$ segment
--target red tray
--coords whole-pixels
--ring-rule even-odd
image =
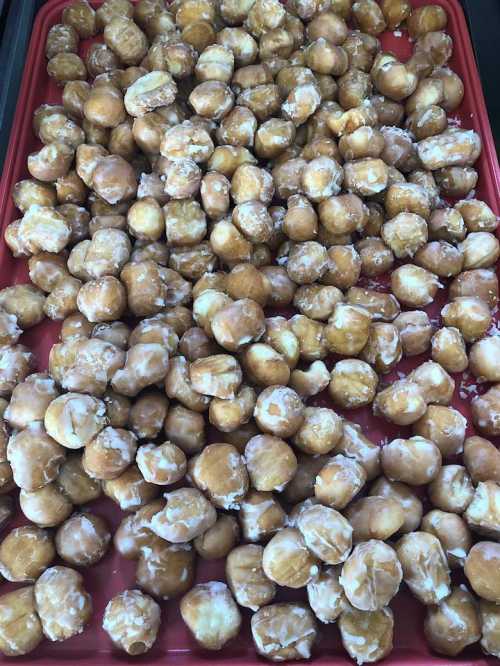
[[[111,552],[98,565],[83,573],[94,602],[94,613],[92,623],[83,634],[60,644],[44,641],[34,653],[15,660],[18,664],[34,663],[45,666],[77,660],[83,666],[95,666],[120,662],[188,664],[192,666],[210,661],[214,663],[239,664],[247,666],[265,663],[254,653],[246,611],[242,635],[219,653],[209,653],[198,648],[188,633],[180,617],[176,602],[163,603],[163,621],[159,638],[151,651],[142,657],[131,658],[113,648],[107,636],[101,629],[102,613],[109,598],[125,588],[134,587],[134,564]],[[70,0],[49,0],[38,14],[34,26],[0,188],[0,211],[1,229],[20,215],[14,206],[10,195],[13,185],[19,180],[28,176],[26,160],[28,154],[40,146],[31,129],[32,112],[43,102],[60,103],[61,91],[47,76],[44,50],[45,40],[49,28],[60,20],[62,10]],[[465,19],[457,0],[436,0],[448,13],[448,31],[454,39],[454,54],[449,65],[464,79],[465,97],[459,110],[451,114],[463,127],[472,128],[481,134],[484,147],[477,165],[480,174],[476,196],[486,201],[498,215],[500,172]],[[394,650],[385,663],[423,665],[453,663],[463,666],[494,664],[494,659],[483,656],[477,645],[468,649],[456,660],[443,660],[430,652],[424,640],[422,626],[425,610],[405,590],[392,603],[396,621]],[[314,652],[314,663],[334,665],[352,664],[341,645],[336,625],[320,625],[321,638]],[[45,321],[22,336],[22,340],[35,352],[39,369],[45,369],[50,348],[57,338],[59,327],[57,322]],[[5,244],[2,233],[0,243],[0,289],[10,284],[28,282],[26,261],[14,259]],[[405,433],[404,429],[391,426],[373,417],[367,409],[346,415],[363,425],[367,434],[376,442]],[[382,38],[383,47],[394,52],[403,59],[410,56],[412,48],[405,33],[385,33]],[[90,508],[108,519],[114,528],[123,515],[117,505],[107,500],[99,500]],[[223,579],[223,565],[219,563],[200,563],[197,580],[201,582],[216,578]],[[456,406],[468,417],[469,393],[463,391],[468,382],[457,375]],[[405,373],[423,359],[404,360],[393,374]],[[284,598],[297,599],[302,594],[286,590]],[[439,302],[429,309],[434,317],[439,313]],[[414,6],[429,4],[427,0],[412,0]],[[3,584],[2,593],[12,588],[13,584]],[[321,403],[327,400],[321,396],[313,402]],[[18,524],[26,521],[19,515]]]

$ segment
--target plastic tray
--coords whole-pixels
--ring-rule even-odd
[[[16,663],[34,663],[45,666],[77,660],[83,666],[95,666],[120,662],[187,664],[191,666],[208,662],[223,664],[254,665],[265,662],[255,655],[249,630],[248,613],[243,612],[245,618],[241,635],[221,652],[213,653],[201,650],[190,637],[180,618],[176,602],[162,603],[163,621],[159,637],[153,649],[146,655],[133,659],[114,649],[101,627],[103,609],[110,598],[119,591],[134,586],[134,564],[111,552],[96,566],[82,572],[94,602],[94,613],[92,623],[83,634],[60,644],[44,641],[33,654],[16,659]],[[38,14],[34,26],[2,180],[0,184],[0,213],[1,229],[19,216],[10,197],[12,186],[27,175],[26,156],[39,145],[31,129],[32,112],[43,102],[58,103],[62,92],[47,78],[44,51],[45,39],[50,26],[59,21],[63,7],[69,4],[69,0],[49,0]],[[465,20],[457,0],[437,0],[448,12],[448,31],[453,37],[455,48],[450,65],[463,79],[465,86],[465,98],[461,108],[452,115],[464,127],[473,128],[482,135],[483,151],[477,165],[480,175],[476,196],[488,202],[498,215],[500,173]],[[462,666],[484,666],[496,661],[483,655],[477,645],[467,649],[456,660],[442,659],[431,653],[424,640],[422,627],[425,609],[412,598],[407,591],[402,591],[391,604],[396,618],[394,651],[384,663],[423,665],[456,663]],[[333,625],[320,625],[321,638],[314,652],[314,663],[340,666],[352,663],[341,646],[337,627]],[[48,353],[58,334],[59,323],[45,321],[22,336],[24,341],[36,353],[39,370],[46,368]],[[2,233],[0,244],[0,287],[28,281],[26,262],[12,257],[4,242]],[[363,425],[367,434],[376,442],[399,435],[405,435],[407,431],[387,424],[374,418],[367,409],[345,414],[349,418]],[[410,55],[411,47],[404,33],[386,33],[382,38],[383,47],[393,51],[403,59]],[[100,499],[90,508],[108,519],[111,525],[116,526],[123,515],[115,503]],[[197,582],[223,578],[223,564],[202,562],[198,568]],[[470,393],[465,390],[469,381],[458,376],[455,405],[468,417]],[[388,383],[423,360],[418,358],[402,362],[395,372],[384,379]],[[281,599],[303,599],[303,592],[283,591]],[[445,297],[443,293],[429,310],[434,317]],[[327,404],[327,398],[319,395],[313,404]],[[414,7],[428,3],[424,0],[413,0]],[[7,591],[14,585],[4,584],[1,592]],[[26,521],[19,517],[18,524]]]

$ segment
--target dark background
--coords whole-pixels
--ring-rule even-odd
[[[1,69],[0,80],[0,166],[2,165],[7,146],[11,123],[17,99],[17,95],[34,16],[45,0],[0,0],[0,65]],[[500,153],[500,0],[460,0],[465,12],[468,22],[487,105],[489,117],[497,149]]]

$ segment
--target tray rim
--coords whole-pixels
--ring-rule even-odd
[[[36,93],[34,63],[41,52],[45,58],[42,40],[53,13],[67,4],[68,0],[47,0],[36,14],[33,24],[24,66],[0,182],[0,235],[7,224],[7,212],[15,173],[24,169],[25,156],[22,150],[16,150],[23,143],[32,126],[31,119],[25,111],[33,106],[33,97]],[[479,124],[486,169],[480,169],[489,205],[498,213],[500,208],[500,168],[470,34],[463,9],[458,0],[433,0],[437,4],[443,5],[448,13],[453,13],[456,23],[456,40],[460,41],[467,84]],[[14,658],[0,657],[0,663],[33,663],[39,666],[52,666],[56,663],[64,663],[74,657],[83,666],[109,666],[114,663],[155,664],[167,659],[176,665],[197,666],[214,662],[219,666],[257,666],[268,662],[258,656],[242,655],[236,658],[218,653],[212,657],[198,654],[189,648],[169,650],[165,654],[132,658],[124,653],[117,653],[111,645],[107,652],[97,651],[92,654],[82,654],[79,649],[72,658],[68,649],[60,657],[32,654]],[[493,666],[497,660],[488,654],[472,658],[447,660],[435,655],[436,664],[463,666]],[[339,666],[353,662],[346,655],[329,657],[323,653],[306,662],[326,666]],[[428,656],[424,653],[418,656],[413,653],[408,659],[399,660],[389,657],[390,663],[397,666],[407,663],[413,666],[429,666]],[[4,252],[9,250],[0,238],[0,272]],[[90,0],[90,4],[94,6],[102,4],[102,0]],[[432,0],[424,0],[425,3],[431,4]],[[135,4],[138,0],[130,0]]]

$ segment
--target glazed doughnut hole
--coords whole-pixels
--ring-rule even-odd
[[[363,434],[360,426],[347,420],[343,420],[343,435],[336,447],[336,451],[348,457],[353,459],[361,465],[365,471],[368,479],[374,479],[380,472],[380,447],[372,442]]]
[[[0,545],[0,572],[5,579],[15,582],[34,582],[52,562],[55,557],[55,549],[52,537],[48,531],[36,526],[24,526],[13,529],[5,536]]]
[[[245,460],[251,484],[256,490],[263,491],[282,490],[293,477],[297,468],[297,459],[292,449],[283,439],[270,435],[257,435],[249,440],[245,448]]]
[[[330,375],[326,366],[321,360],[312,362],[307,370],[302,370],[296,369],[291,372],[290,383],[291,387],[299,393],[304,399],[317,394],[324,390],[328,386],[330,379]]]
[[[432,212],[428,224],[429,238],[432,240],[443,240],[452,243],[458,241],[462,241],[466,235],[466,227],[463,218],[459,211],[453,208],[446,208],[444,209],[437,209]]]
[[[338,147],[341,154],[344,160],[357,160],[363,158],[378,158],[382,151],[384,146],[384,138],[380,131],[374,128],[367,126],[361,126],[352,133],[341,136]],[[372,163],[372,166],[381,166],[377,163]]]
[[[121,427],[127,424],[131,412],[129,399],[110,390],[107,390],[103,396],[103,400],[105,403],[109,422],[112,427]]]
[[[498,511],[497,506],[499,498],[499,488],[497,484],[492,481],[487,481],[478,483],[471,501],[466,510],[464,516],[470,528],[476,532],[493,538],[497,538],[499,533],[498,526]]]
[[[126,396],[136,396],[142,389],[165,380],[167,372],[169,367],[167,350],[158,343],[141,343],[131,346],[127,353],[124,366],[116,370],[111,381],[111,385],[114,390]]]
[[[182,617],[197,642],[206,649],[213,650],[220,650],[230,640],[238,634],[241,623],[241,617],[236,604],[229,590],[225,584],[218,581],[212,581],[207,583],[197,585],[181,599],[180,608]]]
[[[19,496],[21,509],[26,518],[36,524],[42,527],[53,527],[63,522],[70,514],[72,510],[72,505],[66,496],[65,497],[54,482],[52,482],[36,490],[31,491],[21,490]]]
[[[339,616],[346,606],[346,602],[343,589],[339,582],[339,577],[340,573],[337,567],[330,567],[321,571],[317,577],[307,585],[308,602],[316,617],[322,622],[326,624],[334,622]]]
[[[463,268],[468,269],[488,268],[494,266],[500,255],[500,244],[495,235],[489,232],[481,231],[476,232],[470,232],[460,245],[460,249],[462,250],[464,259]]]
[[[464,519],[457,514],[442,511],[438,509],[433,509],[423,517],[421,527],[422,531],[432,534],[438,538],[448,559],[448,563],[451,569],[463,568],[466,557],[472,545],[472,538],[471,533]]]
[[[381,9],[387,24],[387,29],[393,31],[404,21],[409,17],[412,9],[410,3],[406,0],[382,0],[380,4]]]
[[[465,561],[464,572],[473,590],[482,599],[498,604],[500,599],[500,588],[497,575],[500,567],[500,545],[492,541],[478,541],[470,550]]]
[[[207,493],[212,502],[218,507],[227,509],[238,508],[248,489],[249,483],[248,475],[242,458],[235,447],[230,444],[220,444],[208,445],[195,459],[190,475],[193,481],[197,487]],[[247,446],[245,452],[249,451]]]
[[[65,459],[65,449],[47,434],[41,422],[35,421],[22,430],[18,431],[10,437],[7,447],[7,459],[11,465],[14,481],[19,488],[29,491],[36,490],[55,480]],[[36,449],[36,458],[32,453]]]
[[[128,424],[138,439],[152,439],[158,436],[164,424],[168,409],[168,399],[160,393],[152,391],[147,391],[139,396],[131,407],[128,399],[112,392],[108,396],[104,395],[104,400],[107,405],[107,412],[110,419],[110,424],[114,427],[122,427]],[[113,405],[115,409],[110,414],[110,406]]]
[[[371,324],[368,341],[361,354],[362,358],[373,366],[376,370],[382,374],[387,374],[401,360],[402,354],[402,349],[397,328],[392,324],[378,322]]]
[[[202,415],[196,411],[179,404],[174,406],[169,409],[164,424],[165,434],[170,441],[178,446],[187,454],[195,453],[203,447],[205,440],[205,423]]]
[[[355,305],[359,305],[365,308],[372,316],[373,321],[380,320],[390,322],[400,313],[400,308],[399,304],[393,295],[380,292],[373,289],[365,289],[354,286],[350,287],[346,295],[347,303]]]
[[[210,357],[202,358],[195,361],[189,366],[190,382],[194,390],[201,394],[216,397],[223,399],[232,399],[241,382],[242,376],[242,372],[238,362],[232,356],[225,354],[217,354]]]
[[[5,656],[18,656],[26,654],[34,650],[43,639],[42,627],[36,610],[33,586],[26,586],[0,596],[0,624],[1,630],[0,649]]]
[[[45,636],[53,641],[60,641],[65,640],[82,632],[90,620],[92,613],[92,602],[89,593],[85,590],[81,574],[71,568],[60,566],[55,566],[46,570],[38,579],[34,587],[36,606]]]
[[[405,380],[401,380],[395,382],[387,388],[381,391],[377,394],[373,403],[373,409],[375,414],[383,417],[387,420],[398,425],[409,425],[417,421],[426,411],[427,405],[422,388],[417,384],[411,381]]]
[[[478,176],[476,170],[471,167],[450,166],[439,169],[436,173],[436,181],[439,186],[441,193],[445,196],[457,198],[466,196],[477,186]],[[471,228],[471,230],[476,231],[482,230],[480,222],[480,228]],[[485,226],[489,226],[487,222]],[[444,102],[442,104],[444,108]]]
[[[375,371],[365,361],[354,359],[347,359],[337,362],[331,372],[329,387],[329,392],[332,399],[337,406],[347,409],[354,409],[371,403],[375,396],[378,383],[378,377]]]
[[[304,538],[299,530],[295,528],[284,528],[275,535],[264,548],[262,564],[265,575],[280,586],[295,588],[305,587],[315,576],[319,571],[318,561],[315,556],[311,554],[306,546]]]
[[[12,345],[17,342],[22,332],[17,323],[17,318],[15,314],[11,314],[0,308],[0,345]]]
[[[366,483],[367,474],[364,468],[355,460],[344,455],[334,455],[320,471],[316,478],[314,488],[314,495],[320,502],[326,505],[339,510],[344,509]]]
[[[331,508],[320,505],[305,506],[299,513],[296,522],[297,527],[302,535],[309,550],[324,563],[338,565],[347,559],[352,545],[352,528],[348,521],[338,512]]]
[[[472,419],[475,426],[485,435],[494,437],[500,435],[500,429],[498,420],[500,412],[500,384],[495,384],[484,394],[473,399],[472,404]]]
[[[353,109],[353,112],[344,114],[338,107],[329,107],[335,112],[326,118],[326,123],[334,133],[339,136],[344,133],[349,133],[364,125],[370,126],[375,124],[375,118],[371,109],[363,104],[364,100],[369,96],[372,90],[372,84],[369,76],[365,73],[355,69],[348,69],[346,73],[338,80],[338,98],[341,106],[349,111]]]
[[[461,272],[464,264],[464,254],[461,248],[456,248],[452,245],[444,241],[434,241],[425,245],[419,249],[415,256],[415,260],[417,264],[438,275],[445,278],[457,275]]]
[[[441,468],[441,454],[439,448],[431,441],[419,436],[415,436],[407,440],[396,439],[384,446],[381,453],[381,462],[384,473],[390,480],[403,482],[412,485],[423,485],[429,483],[435,479]]]
[[[170,544],[158,539],[149,545],[143,545],[138,558],[136,572],[136,583],[144,590],[157,598],[170,599],[186,592],[194,582],[194,553],[191,544]]]
[[[368,341],[371,321],[372,317],[368,310],[361,306],[342,303],[337,303],[332,314],[329,319],[324,331],[325,338],[329,351],[345,356],[356,356],[365,346]]]
[[[496,604],[484,600],[480,600],[479,609],[479,613],[482,633],[481,644],[482,649],[488,654],[498,657],[499,650],[498,635],[498,620],[499,622],[498,612]]]
[[[474,199],[465,199],[456,203],[454,208],[461,214],[469,232],[490,232],[494,233],[498,226],[499,221],[489,206],[484,202]]]
[[[375,238],[365,238],[356,243],[355,248],[358,253],[361,260],[361,273],[368,277],[375,277],[383,274],[389,271],[392,267],[394,263],[394,256],[392,250],[386,246],[382,240]]]
[[[17,325],[24,330],[32,327],[41,322],[44,318],[45,296],[41,290],[34,286],[29,284],[20,284],[5,288],[0,291],[0,307],[8,314],[17,317]]]
[[[219,515],[215,524],[194,540],[194,544],[196,551],[201,558],[208,560],[217,559],[227,557],[239,541],[240,530],[237,520],[233,516],[222,514]]]
[[[261,608],[252,616],[251,623],[252,635],[255,646],[259,654],[273,661],[279,661],[309,658],[317,636],[316,624],[314,616],[306,606],[298,603],[276,603]]]
[[[118,504],[123,511],[133,511],[145,505],[158,495],[158,487],[145,481],[136,465],[130,465],[122,474],[114,479],[103,481],[102,485],[104,494]]]
[[[465,466],[469,475],[474,483],[491,480],[498,482],[500,478],[500,453],[493,443],[486,439],[476,436],[472,436],[465,440],[463,457]]]
[[[402,568],[395,551],[392,547],[379,540],[369,540],[356,546],[342,567],[340,582],[347,598],[352,605],[360,610],[369,611],[381,610],[396,595],[403,577]]]
[[[404,521],[399,531],[406,534],[415,531],[419,526],[421,522],[423,511],[423,506],[421,501],[411,488],[403,483],[389,480],[385,477],[381,475],[373,484],[370,489],[370,496],[377,496],[394,499],[402,506],[404,513]]]
[[[326,273],[328,266],[328,257],[326,249],[319,243],[315,241],[304,241],[306,242],[294,244],[290,250],[286,267],[289,277],[298,284],[310,284],[320,279]]]
[[[453,513],[462,514],[470,504],[474,496],[474,491],[471,480],[464,467],[460,465],[445,465],[440,470],[436,477],[430,484],[428,490],[429,499],[436,508]]]
[[[101,560],[108,548],[111,538],[111,534],[106,523],[100,516],[90,513],[75,514],[67,520],[59,527],[55,536],[55,543],[58,555],[65,561],[74,566],[90,566]]]
[[[115,646],[134,656],[145,653],[154,645],[160,625],[160,606],[150,597],[137,590],[126,590],[114,597],[107,604],[103,619],[103,628],[110,637]]]
[[[140,508],[134,513],[128,514],[120,523],[113,537],[113,545],[120,555],[127,559],[137,559],[141,554],[143,547],[151,547],[160,539],[150,530],[150,521],[153,515],[154,515],[164,508],[166,502],[162,499],[155,499]]]
[[[444,90],[444,98],[442,102],[443,108],[448,111],[452,111],[459,107],[464,96],[464,85],[461,79],[457,74],[447,67],[436,67],[432,73],[432,77],[438,78],[443,82]]]
[[[137,448],[137,440],[134,434],[127,430],[119,428],[105,427],[85,446],[82,459],[83,466],[87,474],[93,478],[102,480],[118,478],[134,460]]]
[[[346,510],[346,516],[351,524],[353,532],[353,539],[354,543],[375,539],[384,541],[400,530],[404,523],[405,517],[403,506],[395,499],[391,497],[369,496],[358,500],[352,503]]]
[[[167,106],[174,101],[177,89],[170,73],[162,71],[153,71],[139,78],[127,88],[124,98],[124,104],[127,111],[130,116],[140,117],[158,107]]]
[[[263,337],[263,341],[269,344],[283,356],[290,368],[294,368],[298,361],[301,350],[299,340],[288,321],[293,322],[293,320],[287,320],[283,317],[273,317],[265,320],[265,333]]]
[[[394,295],[401,304],[411,308],[418,308],[427,306],[433,301],[439,288],[443,286],[436,275],[422,267],[411,264],[404,264],[394,270],[391,274],[391,287]]]
[[[111,276],[107,276],[97,280],[88,282],[81,287],[77,297],[77,305],[80,311],[91,323],[113,321],[119,318],[124,312],[126,305],[126,294],[125,289],[119,280]]]
[[[64,255],[60,256],[55,254],[42,252],[31,257],[28,263],[30,279],[41,289],[46,292],[51,292],[55,287],[60,279],[67,276],[66,259]]]
[[[424,631],[426,638],[433,650],[441,654],[452,656],[456,656],[467,646],[477,642],[481,637],[481,627],[475,599],[465,587],[455,587],[448,598],[442,600],[437,607],[429,607],[424,622]]]
[[[391,219],[382,225],[381,234],[383,240],[390,248],[397,258],[412,257],[420,247],[426,243],[428,234],[425,219],[415,213],[405,212],[401,212]]]
[[[59,471],[59,474],[56,480],[56,484],[59,489],[70,501],[73,505],[82,505],[98,498],[101,494],[101,486],[99,481],[88,476],[83,468],[81,456],[78,454],[73,454],[67,456]]]
[[[432,338],[431,342],[432,354],[432,359],[443,367],[448,372],[463,372],[469,365],[465,343],[459,329],[452,327],[443,327],[436,332]]]
[[[354,194],[342,194],[337,197],[331,197],[320,203],[318,207],[318,211],[320,220],[327,230],[335,234],[351,233],[355,231],[362,231],[368,222],[368,217],[369,213],[368,209],[360,198]]]
[[[234,597],[239,605],[256,611],[262,606],[266,605],[273,600],[276,590],[274,582],[267,578],[262,567],[263,546],[254,544],[247,544],[235,548],[228,554],[225,568],[228,585]]]
[[[277,437],[282,437],[286,438],[292,436],[302,424],[304,416],[304,406],[300,398],[296,392],[289,388],[284,386],[271,386],[264,389],[258,396],[254,411],[254,416],[259,427],[263,430]]]
[[[483,300],[475,296],[463,296],[455,298],[443,307],[441,311],[442,322],[445,326],[454,327],[460,331],[465,342],[470,343],[482,337],[487,331],[491,323],[491,315],[489,307]]]
[[[159,536],[173,543],[184,543],[198,536],[214,525],[217,519],[216,510],[197,488],[181,488],[166,494],[167,505],[153,516],[150,523],[152,531]]]
[[[64,342],[71,340],[82,338],[87,339],[91,336],[94,326],[89,322],[86,319],[81,313],[75,313],[65,318],[61,325],[60,340]]]
[[[418,355],[426,351],[430,345],[433,331],[428,315],[423,311],[413,311],[403,312],[398,315],[393,322],[398,330],[404,356],[413,356]]]
[[[326,338],[324,334],[325,330],[325,325],[321,322],[315,321],[303,315],[295,315],[288,321],[288,325],[297,340],[300,359],[307,361],[313,361],[323,359],[327,356],[328,351]]]
[[[295,293],[293,301],[298,310],[304,315],[310,318],[323,321],[328,319],[337,303],[343,301],[343,295],[339,288],[333,286],[313,284],[314,285],[304,285],[298,288]]]
[[[225,306],[216,313],[211,323],[211,327],[213,335],[216,341],[220,346],[229,351],[237,351],[244,345],[257,340],[263,335],[265,328],[263,309],[256,302],[251,299],[240,299],[232,303]]]
[[[317,235],[318,229],[317,215],[313,207],[307,199],[301,195],[297,194],[290,196],[287,202],[287,210],[283,219],[283,231],[290,239],[298,242],[311,240]]]
[[[457,128],[450,128],[438,135],[424,139],[417,144],[417,154],[424,168],[431,171],[448,166],[452,166],[458,164],[464,166],[471,166],[476,160],[481,150],[481,141],[479,135],[472,130],[467,131]]]
[[[158,446],[151,444],[146,444],[142,446],[137,450],[136,461],[141,472],[146,481],[159,485],[168,485],[174,483],[179,480],[184,476],[186,469],[186,458],[184,452],[177,446],[168,441]]]
[[[42,251],[57,253],[62,251],[66,246],[70,239],[71,231],[70,226],[64,216],[56,210],[46,207],[36,206],[32,206],[25,214],[19,224],[17,235],[18,241],[26,251],[27,253],[36,254]]]
[[[239,519],[242,532],[244,539],[251,542],[255,542],[269,538],[286,524],[286,516],[285,512],[274,495],[270,492],[263,492],[250,489],[241,503],[239,515]]]
[[[402,537],[396,544],[396,552],[403,570],[403,580],[420,602],[426,605],[436,605],[451,593],[449,569],[447,559],[439,540],[434,535],[420,531],[415,531]]]
[[[343,611],[338,620],[342,643],[351,658],[360,661],[376,661],[385,657],[392,651],[393,641],[394,620],[392,611],[388,607],[374,611],[361,611],[348,605]]]
[[[470,349],[469,356],[470,369],[473,375],[480,381],[485,381],[496,382],[500,381],[500,374],[498,371],[498,366],[500,359],[500,337],[496,336],[484,338],[474,343]]]
[[[254,389],[248,386],[243,386],[234,397],[236,398],[227,400],[216,398],[212,399],[209,408],[209,420],[219,431],[227,433],[233,432],[249,421],[253,413],[256,399],[256,395]]]
[[[327,453],[336,447],[342,436],[342,422],[340,417],[331,409],[319,407],[306,407],[304,411],[304,421],[292,439],[295,446],[306,453],[314,455]]]
[[[59,24],[55,24],[50,29],[47,35],[45,53],[48,60],[49,60],[58,53],[76,53],[78,49],[79,36],[75,29],[71,25]]]
[[[77,311],[77,296],[81,286],[81,281],[72,277],[67,277],[60,280],[52,292],[48,296],[44,304],[42,313],[51,319],[56,320],[62,320]]]
[[[344,183],[345,187],[354,193],[361,196],[370,196],[378,193],[386,189],[388,182],[388,168],[384,161],[378,158],[366,158],[361,159],[344,163]]]
[[[408,375],[408,379],[420,386],[428,403],[433,403],[447,405],[451,402],[455,387],[455,383],[451,376],[437,363],[432,361],[428,361],[419,366]]]
[[[413,432],[417,435],[432,441],[439,449],[444,459],[462,453],[464,444],[466,427],[467,423],[465,417],[459,412],[453,408],[441,405],[429,405],[426,412],[417,422],[413,424]]]

